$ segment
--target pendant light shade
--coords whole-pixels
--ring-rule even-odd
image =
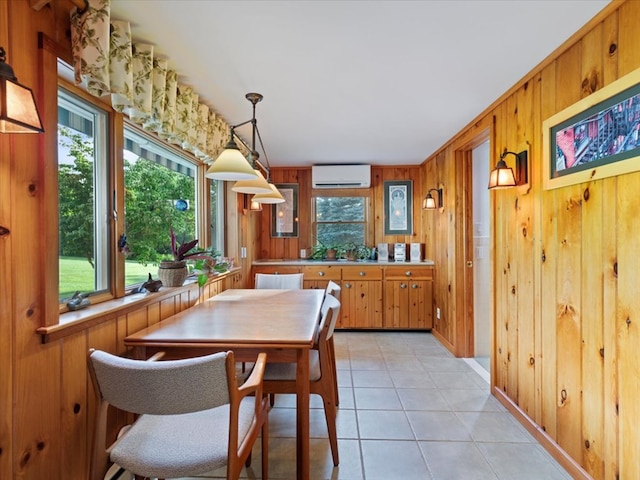
[[[285,200],[281,193],[276,189],[275,185],[270,183],[269,185],[271,189],[271,193],[257,194],[252,197],[252,202],[254,201],[258,203],[269,204],[285,203]]]
[[[219,180],[230,181],[247,180],[256,179],[257,175],[255,171],[240,151],[234,140],[232,130],[231,138],[223,151],[208,169],[205,175],[208,178]]]
[[[259,170],[255,168],[254,172],[255,172],[258,178],[247,180],[240,180],[235,183],[231,189],[231,190],[239,193],[252,194],[256,194],[271,193],[272,191],[269,184]]]
[[[39,133],[44,132],[39,114],[33,93],[31,89],[18,83],[17,79],[11,66],[5,62],[6,57],[4,48],[0,46],[0,132],[5,133]]]

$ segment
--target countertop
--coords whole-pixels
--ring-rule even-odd
[[[411,266],[434,266],[434,260],[424,260],[420,262],[399,262],[389,261],[363,260],[356,261],[338,260],[329,261],[323,260],[289,259],[261,259],[253,261],[252,265],[258,266],[261,265],[280,265],[303,266],[328,266],[332,265],[341,266],[354,266],[365,265],[396,266],[404,265]]]

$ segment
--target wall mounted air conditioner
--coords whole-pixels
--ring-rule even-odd
[[[316,189],[347,188],[369,188],[371,183],[371,165],[342,165],[316,165],[312,166],[312,187]]]

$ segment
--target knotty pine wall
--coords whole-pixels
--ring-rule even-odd
[[[431,212],[422,211],[422,200],[426,194],[424,189],[425,183],[423,175],[424,169],[418,166],[399,166],[391,167],[373,166],[371,174],[371,189],[346,189],[338,192],[343,193],[367,196],[370,203],[369,220],[369,236],[371,240],[368,246],[375,246],[379,243],[410,243],[415,242],[428,243],[429,239],[424,236],[423,224]],[[312,231],[312,184],[310,167],[298,168],[272,168],[271,177],[275,184],[295,183],[299,185],[299,204],[298,208],[299,224],[299,236],[292,238],[283,238],[271,237],[270,223],[271,219],[269,205],[261,212],[251,213],[259,218],[260,231],[259,240],[259,258],[279,258],[294,259],[299,258],[299,249],[304,248],[309,249],[316,243]],[[412,180],[413,200],[412,205],[413,211],[414,233],[410,235],[384,235],[383,197],[384,193],[384,180]],[[317,195],[327,195],[336,194],[336,190],[316,190]]]
[[[433,331],[457,355],[469,341],[465,232],[468,205],[464,164],[469,147],[481,137],[490,138],[494,162],[504,148],[529,144],[531,163],[530,191],[509,190],[492,193],[493,335],[493,393],[505,403],[578,478],[640,479],[637,429],[640,424],[640,367],[638,321],[640,302],[634,275],[640,268],[640,242],[636,220],[640,211],[640,173],[635,173],[551,191],[542,190],[541,121],[640,66],[640,1],[616,1],[424,163],[405,171],[382,167],[373,168],[374,242],[419,241],[426,244],[426,256],[436,261],[435,302],[444,312]],[[42,135],[0,135],[0,224],[11,231],[0,238],[0,479],[84,478],[91,406],[85,366],[86,348],[94,346],[120,352],[124,336],[191,304],[195,300],[188,289],[143,308],[106,316],[90,327],[44,344],[34,330],[45,323],[39,267],[46,264],[42,212],[46,210],[41,180],[46,165],[39,164]],[[28,0],[0,1],[0,40],[20,81],[38,90],[37,32],[42,32],[59,43],[67,42],[69,1],[55,0],[38,12],[31,9]],[[382,236],[382,180],[414,178],[414,236],[395,238]],[[303,240],[311,240],[302,223],[300,239],[270,239],[265,212],[240,216],[237,246],[249,246],[250,258],[297,256]],[[443,212],[423,212],[419,206],[425,191],[443,184],[445,207]],[[302,168],[274,170],[274,181],[296,183],[309,188],[310,170]],[[243,284],[242,275],[212,289]],[[44,111],[46,125],[55,122],[55,112]]]

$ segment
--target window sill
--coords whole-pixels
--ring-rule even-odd
[[[81,310],[71,311],[60,314],[58,324],[39,328],[35,331],[41,335],[43,344],[83,331],[112,319],[116,316],[128,313],[129,311],[136,310],[174,296],[179,293],[199,290],[195,279],[179,287],[163,287],[157,292],[130,294],[124,297],[107,301],[89,306]],[[238,266],[226,272],[212,277],[208,283],[215,283],[240,270]]]

